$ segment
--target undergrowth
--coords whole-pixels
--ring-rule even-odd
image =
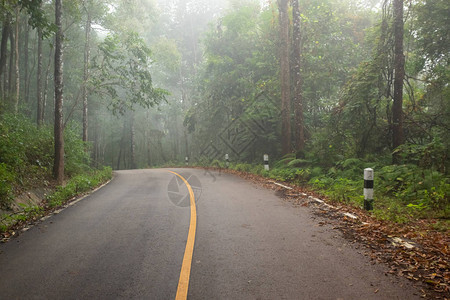
[[[38,127],[24,116],[9,114],[2,114],[0,119],[0,209],[7,209],[14,197],[26,190],[41,186],[48,186],[52,177],[53,155],[54,151],[53,130],[50,126],[44,126]],[[85,151],[86,145],[79,137],[80,129],[69,123],[65,130],[64,136],[65,148],[65,174],[70,177],[89,172],[91,168],[89,166],[89,153]]]
[[[67,182],[65,186],[58,186],[54,192],[47,197],[47,202],[49,207],[53,207],[62,205],[63,203],[72,198],[88,191],[98,186],[112,177],[112,169],[109,167],[105,167],[101,170],[94,171],[88,174],[78,175],[72,178]]]
[[[0,210],[7,212],[0,217],[0,229],[4,230],[11,225],[27,220],[42,212],[43,207],[18,204],[18,212],[11,213],[14,198],[26,191],[41,187],[52,188],[53,183],[52,174],[54,146],[53,129],[49,126],[43,126],[39,127],[24,116],[5,113],[0,115]],[[61,205],[67,200],[89,190],[112,177],[112,168],[105,168],[101,171],[90,168],[89,152],[85,151],[88,145],[82,141],[79,135],[80,129],[74,124],[68,124],[64,132],[65,154],[65,173],[67,182],[64,187],[56,187],[55,191],[46,199],[49,207]]]
[[[398,165],[391,165],[389,155],[375,159],[371,157],[365,159],[351,158],[339,160],[333,164],[328,163],[322,164],[315,159],[313,154],[306,154],[304,158],[296,158],[294,153],[272,164],[270,171],[265,171],[263,164],[235,163],[229,163],[228,168],[238,171],[251,173],[276,180],[290,183],[309,188],[325,196],[331,201],[344,203],[359,207],[363,206],[364,199],[363,192],[364,181],[363,174],[365,168],[373,168],[375,172],[374,187],[375,198],[373,215],[379,219],[403,223],[425,218],[430,218],[441,220],[437,226],[448,230],[448,221],[450,217],[450,176],[442,172],[447,169],[443,160],[444,155],[440,147],[426,146],[414,147],[410,145],[403,147],[403,159],[406,164]],[[209,161],[205,159],[198,161],[197,166],[206,167],[210,166],[222,168],[227,168],[225,161]],[[440,151],[435,153],[429,149],[437,149]]]
[[[111,179],[112,175],[112,170],[110,167],[106,167],[101,170],[92,171],[86,174],[76,176],[70,179],[65,186],[58,186],[54,192],[50,193],[47,197],[47,208],[53,208],[62,205],[69,200],[86,192],[94,188]],[[15,213],[6,213],[0,216],[0,232],[4,232],[16,224],[41,216],[45,210],[43,206],[34,205],[19,204],[20,210]]]

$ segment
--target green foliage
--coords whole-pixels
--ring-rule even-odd
[[[15,195],[26,189],[44,185],[52,177],[53,155],[54,151],[53,138],[53,133],[51,127],[43,127],[39,128],[23,116],[19,115],[4,114],[0,116],[0,135],[1,139],[0,148],[0,207],[4,207],[8,205],[10,199]],[[66,173],[69,177],[89,172],[89,153],[85,151],[86,146],[79,137],[80,130],[77,126],[70,124],[66,129],[64,134],[65,142],[65,161]]]
[[[223,161],[221,161],[216,159],[212,161],[210,165],[213,167],[220,168],[225,168],[226,166],[225,162]]]
[[[309,169],[292,168],[286,167],[288,168],[275,168],[270,170],[268,174],[268,177],[276,180],[285,181],[291,182],[299,184],[306,183],[309,179],[310,172]]]
[[[101,170],[95,171],[88,174],[78,175],[70,179],[65,186],[61,186],[57,187],[56,191],[47,197],[47,201],[50,207],[53,207],[61,205],[68,200],[78,195],[88,191],[93,188],[108,180],[112,177],[112,170],[110,167],[106,167]]]
[[[19,115],[4,114],[0,116],[0,135],[1,139],[0,148],[0,179],[4,184],[1,188],[0,206],[7,204],[9,198],[13,196],[16,191],[40,181],[48,175],[53,163],[53,142],[51,130],[46,127],[39,129],[24,117]]]
[[[48,196],[47,200],[49,207],[54,207],[62,205],[68,200],[72,198],[88,191],[111,179],[112,175],[112,168],[106,167],[101,170],[93,171],[88,174],[76,176],[69,181],[66,186],[57,188],[55,192]],[[20,211],[17,213],[7,214],[0,216],[0,232],[8,230],[12,226],[21,222],[23,222],[36,217],[42,216],[44,209],[42,206],[30,205],[19,203]]]
[[[418,31],[418,37],[417,41],[420,47],[419,49],[425,54],[428,61],[433,66],[441,63],[445,64],[448,63],[448,54],[450,51],[450,43],[448,31],[448,17],[450,13],[450,5],[448,1],[444,0],[418,1],[414,8],[416,12],[416,19]]]
[[[441,142],[440,138],[436,137],[432,142],[423,145],[417,144],[411,144],[407,143],[400,146],[396,151],[400,153],[403,162],[409,164],[414,164],[420,167],[428,169],[435,169],[444,172],[449,170],[449,163],[448,158],[450,155],[450,150]]]
[[[14,180],[14,174],[9,171],[8,172],[7,165],[3,163],[0,163],[0,208],[6,208],[10,201],[12,196],[12,191]]]
[[[256,165],[245,163],[231,164],[230,169],[261,175],[275,180],[288,182],[304,186],[306,185],[326,196],[333,201],[348,203],[362,208],[364,199],[363,194],[363,170],[368,167],[375,168],[375,192],[374,215],[381,219],[391,220],[400,223],[408,222],[412,219],[429,217],[446,219],[450,217],[450,178],[444,174],[432,168],[432,164],[425,164],[389,165],[384,162],[390,160],[390,155],[385,159],[381,158],[377,162],[355,158],[350,158],[339,161],[327,169],[313,165],[316,164],[308,160],[296,159],[292,153],[274,163],[274,167],[265,172],[262,164]],[[302,168],[294,166],[297,164],[304,164]],[[307,158],[311,153],[306,153]],[[412,155],[411,160],[416,156]]]
[[[448,214],[450,199],[450,179],[440,172],[430,169],[425,169],[421,168],[416,165],[400,165],[398,166],[387,166],[382,168],[376,175],[377,186],[382,194],[396,199],[404,205],[409,205],[410,208],[418,210],[430,209],[436,211],[440,211],[443,215]]]
[[[118,34],[109,34],[99,46],[99,53],[94,60],[93,69],[95,73],[92,79],[92,85],[94,92],[103,97],[107,95],[110,101],[108,106],[114,114],[123,114],[137,105],[148,108],[163,102],[168,94],[164,89],[154,88],[150,71],[151,60],[150,58],[151,52],[143,39],[134,32],[128,32],[122,36]]]
[[[20,212],[12,214],[7,214],[0,216],[0,232],[6,231],[12,226],[21,222],[24,222],[28,220],[39,216],[43,212],[43,208],[39,206],[33,205],[27,205],[19,202]]]
[[[21,11],[25,11],[29,16],[28,23],[34,28],[39,28],[42,32],[44,37],[48,37],[55,32],[55,25],[50,22],[46,13],[43,9],[44,0],[7,0],[0,3],[0,9],[2,12],[2,18],[9,14],[10,15],[14,15],[14,11],[17,5],[18,5]]]
[[[64,132],[65,152],[65,172],[67,176],[71,177],[80,174],[86,173],[90,171],[90,161],[89,152],[86,151],[87,145],[80,138],[79,133],[81,130],[80,126],[74,123],[70,123],[66,128]]]
[[[233,169],[237,171],[246,172],[250,172],[253,166],[251,164],[245,163],[238,163],[234,165],[233,164],[232,169]]]

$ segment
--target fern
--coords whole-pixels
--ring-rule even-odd
[[[287,165],[290,167],[298,167],[306,165],[311,163],[310,161],[303,159],[294,159],[290,161]]]

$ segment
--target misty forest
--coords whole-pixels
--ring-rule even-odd
[[[375,175],[374,217],[399,223],[425,218],[438,219],[436,226],[447,231],[450,214],[450,92],[449,84],[450,6],[449,0],[211,0],[4,0],[0,2],[1,21],[0,72],[0,209],[7,211],[14,199],[26,191],[45,187],[47,205],[54,206],[111,178],[112,170],[180,166],[221,168],[236,172],[245,172],[298,185],[321,194],[331,200],[362,207],[363,168],[373,168]],[[269,156],[270,170],[264,170],[264,154]]]

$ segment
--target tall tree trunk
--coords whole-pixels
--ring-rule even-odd
[[[100,151],[100,144],[98,131],[98,120],[96,117],[94,120],[95,124],[94,125],[94,132],[93,155],[92,153],[93,159],[94,167],[98,168],[99,164],[100,165],[99,161],[100,161],[99,155]]]
[[[182,69],[180,66],[179,71],[179,73],[181,85],[181,94],[183,106],[183,110],[186,111],[187,111],[188,103],[188,99],[186,91],[184,84],[184,77],[182,73]],[[184,133],[185,145],[185,149],[184,156],[186,157],[190,157],[189,150],[188,132],[186,127],[185,125],[183,129]]]
[[[278,0],[280,33],[280,39],[281,43],[280,48],[280,72],[281,94],[281,107],[282,129],[281,137],[282,139],[282,153],[283,155],[291,152],[291,136],[290,113],[290,78],[289,55],[289,27],[288,4],[288,0]]]
[[[19,55],[19,33],[20,15],[20,11],[18,7],[16,9],[16,16],[15,37],[15,43],[14,47],[15,51],[15,94],[14,111],[17,115],[18,110],[20,95],[20,76]]]
[[[124,148],[126,133],[127,132],[126,119],[124,119],[122,135],[120,143],[119,152],[118,157],[116,170],[120,170],[120,164],[122,157],[123,150]]]
[[[0,48],[0,82],[4,83],[5,81],[6,80],[1,81],[1,76],[3,75],[5,79],[6,77],[6,73],[7,55],[7,51],[8,51],[7,47],[9,36],[10,26],[10,22],[9,18],[7,18],[3,21],[2,30],[2,36]],[[5,84],[2,84],[1,93],[2,99],[5,99],[6,92],[6,88]]]
[[[89,73],[90,51],[90,42],[91,20],[91,16],[88,10],[87,12],[87,17],[85,33],[85,39],[84,62],[84,78],[82,95],[83,99],[83,141],[86,142],[88,141],[88,102],[87,85],[89,78]]]
[[[119,152],[117,161],[116,170],[120,170],[120,164],[122,152],[122,143],[121,143],[119,148]]]
[[[28,68],[29,62],[29,29],[30,27],[28,23],[28,18],[25,18],[24,25],[25,27],[24,38],[24,85],[25,89],[24,94],[24,102],[28,104],[29,102],[29,72]]]
[[[178,124],[178,119],[176,114],[175,114],[173,122],[173,126],[174,132],[176,134],[171,135],[174,137],[173,144],[173,160],[177,160],[179,149],[179,143],[180,137],[179,139]]]
[[[48,101],[48,89],[50,74],[51,64],[52,60],[51,58],[53,55],[53,51],[54,47],[51,47],[49,54],[48,62],[45,77],[45,81],[43,90],[42,107],[42,122],[46,121],[45,120],[45,114]]]
[[[162,143],[162,139],[163,135],[162,133],[158,133],[158,143],[159,149],[161,154],[162,162],[165,163],[168,161],[163,148]]]
[[[187,129],[185,126],[183,130],[184,132],[185,148],[185,156],[190,157],[189,151],[188,134]]]
[[[58,184],[62,186],[64,178],[64,143],[63,130],[64,132],[63,123],[63,42],[62,17],[62,0],[55,0],[55,22],[57,29],[55,43],[55,57],[54,74],[55,96],[55,115],[54,130],[55,148],[54,167],[53,172]]]
[[[292,0],[293,16],[293,59],[294,67],[293,65],[294,75],[294,102],[295,124],[295,128],[294,132],[295,136],[295,147],[296,151],[303,151],[305,146],[304,127],[303,105],[302,88],[301,63],[301,25],[300,12],[299,7],[298,0]]]
[[[403,144],[404,143],[403,128],[403,112],[402,108],[403,98],[403,83],[405,72],[404,66],[405,64],[405,58],[403,52],[403,36],[404,32],[403,13],[403,0],[393,0],[394,12],[394,66],[395,70],[394,85],[394,92],[392,112],[393,120],[393,132],[392,141],[394,149]],[[400,157],[398,153],[394,153],[392,157],[393,163],[396,164],[400,163]]]
[[[37,125],[40,126],[42,125],[44,120],[43,107],[42,81],[42,66],[43,62],[42,47],[42,38],[43,38],[41,29],[38,29],[38,48],[37,52],[38,60],[38,64],[36,78],[37,103]]]
[[[135,115],[134,111],[131,111],[130,118],[130,161],[131,169],[135,169],[137,168],[136,159],[136,153],[135,148],[136,150],[135,127]]]
[[[14,65],[15,65],[14,56],[15,51],[14,48],[15,43],[14,34],[14,30],[12,26],[11,26],[9,32],[10,42],[10,46],[9,67],[9,73],[7,85],[7,94],[9,98],[10,102],[12,100],[11,97],[13,93],[13,86],[15,70]]]
[[[146,113],[146,117],[145,136],[146,145],[147,157],[147,167],[151,167],[152,163],[151,158],[151,151],[150,136],[150,132],[149,127],[150,121],[149,110],[147,110]]]

